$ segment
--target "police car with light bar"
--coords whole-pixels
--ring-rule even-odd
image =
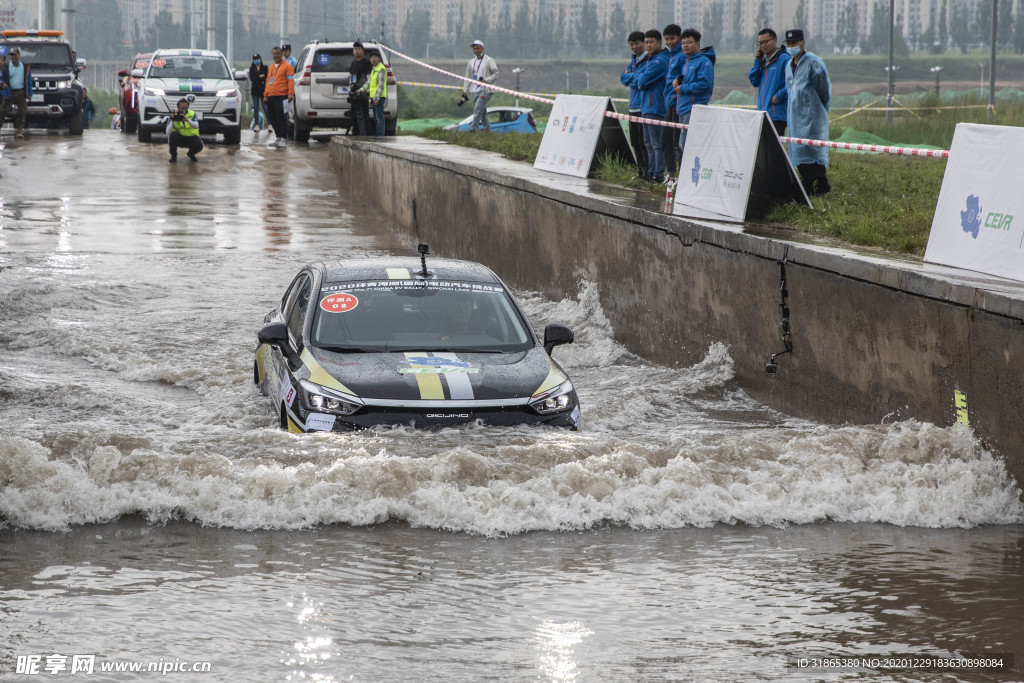
[[[573,342],[573,333],[562,324],[547,325],[542,342],[536,337],[522,310],[506,286],[492,271],[474,262],[427,258],[427,245],[420,245],[421,258],[373,258],[311,263],[302,268],[285,293],[279,306],[266,315],[256,349],[253,379],[263,394],[270,398],[282,428],[295,433],[317,431],[345,431],[382,425],[410,425],[426,429],[472,423],[491,425],[547,425],[574,430],[580,429],[580,407],[574,385],[550,353],[556,346]]]
[[[139,122],[137,132],[139,142],[151,142],[153,132],[161,133],[165,131],[167,117],[176,111],[178,100],[183,98],[189,101],[189,108],[196,113],[201,134],[223,133],[225,144],[239,144],[241,136],[240,118],[242,110],[242,91],[237,81],[248,81],[248,72],[239,70],[232,73],[224,55],[216,50],[163,49],[155,51],[146,67],[133,69],[129,75],[140,80],[138,104]]]

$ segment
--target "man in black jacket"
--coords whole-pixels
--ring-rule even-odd
[[[373,67],[364,55],[363,43],[356,41],[353,46],[353,60],[350,67],[350,89],[348,99],[350,104],[353,123],[357,135],[371,135],[369,113],[369,98],[367,93],[361,90],[369,78]]]

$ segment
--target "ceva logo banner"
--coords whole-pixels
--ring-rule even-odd
[[[1024,128],[961,123],[957,126],[932,224],[924,261],[1024,281],[1024,221],[1017,221],[1015,216],[1024,216],[1024,197],[1019,189],[1024,185]]]

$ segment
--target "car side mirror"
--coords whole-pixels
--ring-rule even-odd
[[[248,73],[242,70],[234,71],[234,79],[240,81],[248,81]]]
[[[144,78],[144,69],[138,68],[131,71],[131,76],[134,78]]]
[[[546,326],[544,333],[544,347],[550,357],[554,347],[565,344],[574,342],[574,334],[571,329],[564,325],[552,323]]]
[[[76,68],[79,70],[85,70],[86,68],[86,59],[84,58],[78,58],[76,62]]]
[[[288,360],[293,368],[298,366],[299,360],[295,352],[291,349],[287,325],[284,323],[268,323],[258,332],[258,341],[262,344],[266,344],[272,346],[277,347]]]

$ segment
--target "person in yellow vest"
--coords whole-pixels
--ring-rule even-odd
[[[177,163],[177,148],[182,147],[188,148],[187,156],[193,163],[198,161],[196,154],[203,149],[204,143],[200,137],[199,124],[195,112],[191,110],[187,99],[182,98],[177,101],[177,112],[168,118],[166,128],[169,144],[170,156],[169,163]]]
[[[387,76],[386,67],[382,64],[380,53],[373,52],[368,56],[372,67],[370,77],[367,83],[369,97],[372,103],[375,126],[375,135],[382,138],[385,134],[385,124],[384,113],[387,96]]]

